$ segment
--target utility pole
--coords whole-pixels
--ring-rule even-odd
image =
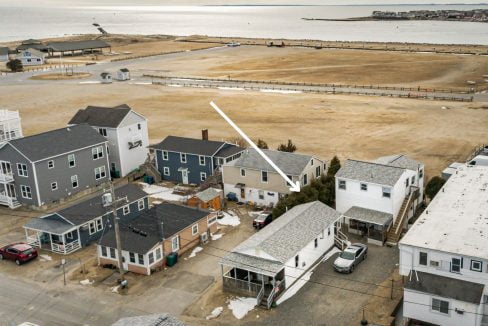
[[[120,219],[117,215],[117,207],[119,202],[124,200],[127,201],[127,199],[125,198],[116,199],[113,184],[114,183],[110,182],[110,191],[112,199],[110,205],[112,206],[112,210],[114,222],[114,226],[116,241],[117,251],[119,270],[120,275],[122,280],[124,280],[124,275],[122,251],[120,235],[119,221]]]

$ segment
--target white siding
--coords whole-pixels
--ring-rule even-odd
[[[251,201],[260,205],[275,205],[279,200],[279,194],[276,192],[262,190],[264,194],[264,199],[259,199],[259,193],[261,189],[252,188],[248,187],[245,188],[245,198],[241,198],[241,189],[235,187],[235,185],[228,184],[224,184],[224,194],[226,197],[228,193],[233,192],[236,194],[239,201],[246,202]]]
[[[118,143],[119,151],[118,151],[121,176],[125,176],[145,162],[149,151],[147,147],[149,146],[148,133],[147,120],[141,118],[132,112],[126,117],[121,125],[125,125],[117,129]],[[130,149],[128,143],[136,139],[142,139],[142,146],[140,146]],[[132,123],[124,123],[128,118],[135,121]],[[141,124],[141,130],[138,129],[138,124]],[[132,114],[139,119],[134,119],[131,115]]]

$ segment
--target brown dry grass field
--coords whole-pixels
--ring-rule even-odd
[[[151,63],[144,68],[168,70],[186,76],[234,78],[234,79],[271,80],[324,83],[336,83],[360,85],[386,85],[395,86],[451,88],[467,89],[468,85],[466,81],[476,81],[479,88],[488,88],[488,83],[483,76],[488,74],[488,56],[482,56],[421,53],[406,53],[398,52],[326,49],[318,50],[306,48],[270,48],[259,46],[242,46],[216,56],[209,52],[194,55],[190,57],[168,60],[158,64]]]
[[[209,101],[213,100],[253,139],[262,138],[273,148],[290,138],[296,143],[299,152],[310,153],[326,159],[336,155],[341,158],[370,159],[395,153],[404,153],[425,162],[429,176],[440,172],[447,163],[465,158],[474,146],[486,141],[486,127],[488,123],[488,108],[478,103],[454,103],[373,97],[305,94],[283,94],[174,88],[158,86],[115,83],[110,85],[68,84],[51,85],[47,83],[42,85],[4,86],[0,87],[0,107],[20,111],[24,130],[27,135],[65,126],[76,111],[89,105],[111,106],[126,103],[148,118],[151,142],[156,142],[168,135],[200,137],[200,129],[209,128],[211,140],[230,139],[237,135],[209,106]]]

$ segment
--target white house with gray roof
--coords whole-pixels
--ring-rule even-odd
[[[116,178],[125,176],[131,172],[139,168],[146,160],[149,152],[148,127],[147,119],[140,114],[133,111],[128,105],[124,104],[111,108],[107,107],[89,106],[84,109],[77,112],[69,122],[68,125],[88,124],[96,130],[107,139],[111,175]]]
[[[289,186],[286,182],[256,150],[252,149],[248,149],[242,153],[240,158],[223,166],[223,174],[224,193],[226,197],[231,193],[235,194],[239,202],[251,202],[259,205],[272,206],[276,204],[282,196],[290,193]],[[313,179],[319,178],[326,169],[326,165],[325,161],[310,155],[269,150],[262,150],[293,182],[300,181],[301,186],[309,185]]]
[[[421,203],[423,194],[424,174],[424,165],[403,155],[394,155],[379,158],[375,161],[371,162],[348,159],[336,174],[336,209],[344,215],[344,220],[348,227],[349,232],[367,235],[370,243],[382,244],[387,240],[396,243],[408,219],[414,215],[415,208]]]
[[[315,201],[294,207],[264,228],[240,244],[221,260],[224,290],[246,296],[256,297],[258,305],[263,305],[269,309],[274,301],[291,286],[334,246],[335,225],[340,220],[341,214],[319,201]]]
[[[80,125],[50,131],[9,141],[0,147],[0,204],[14,208],[23,205],[37,207],[60,201],[65,198],[101,185],[109,181],[108,168],[107,140],[88,125]]]
[[[399,273],[405,277],[403,308],[403,316],[411,320],[426,323],[449,326],[488,326],[488,182],[488,167],[463,165],[457,168],[456,172],[447,181],[422,214],[399,243],[400,257],[400,266]]]

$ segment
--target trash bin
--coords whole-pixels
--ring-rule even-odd
[[[169,254],[166,257],[166,264],[169,268],[170,267],[174,266],[177,262],[177,257],[178,257],[177,253],[174,252]]]

